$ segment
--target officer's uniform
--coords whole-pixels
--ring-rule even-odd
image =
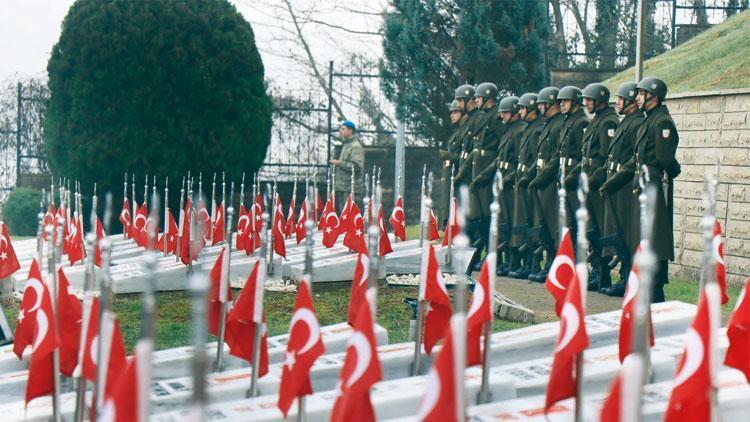
[[[455,172],[458,167],[458,162],[462,152],[463,142],[463,136],[466,130],[466,120],[463,116],[455,126],[451,134],[446,143],[446,150],[440,150],[440,157],[442,161],[441,178],[441,193],[438,205],[438,212],[439,222],[443,227],[448,218],[451,175],[451,168]]]
[[[342,209],[351,190],[351,180],[352,170],[354,173],[354,197],[356,203],[362,194],[364,161],[365,160],[363,147],[357,136],[358,135],[354,135],[347,140],[342,138],[342,146],[338,159],[342,162],[336,166],[334,191],[336,195],[336,206]]]
[[[574,112],[566,115],[558,151],[557,158],[559,165],[559,172],[564,171],[566,177],[576,172],[575,169],[578,165],[581,159],[581,151],[582,140],[589,123],[584,110],[580,107]],[[579,206],[577,194],[577,184],[567,190],[566,198],[567,204],[567,222],[558,222],[558,224],[566,224],[571,231],[572,239],[576,239],[575,235],[576,231],[576,225],[575,212]],[[559,211],[559,205],[554,208]]]

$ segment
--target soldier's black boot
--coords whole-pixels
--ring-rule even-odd
[[[509,276],[511,272],[517,271],[520,266],[519,262],[519,258],[516,249],[518,248],[509,248],[504,249],[504,255],[506,256],[505,261],[507,265],[503,268],[498,267],[496,274],[497,276],[504,277]]]
[[[536,281],[536,274],[537,274],[541,271],[540,264],[541,259],[539,255],[533,254],[532,253],[532,258],[529,275],[527,277],[528,280],[532,281]]]
[[[522,261],[518,269],[509,273],[509,277],[516,279],[527,279],[530,273],[531,264],[532,258],[532,254],[528,252],[522,253],[517,251],[516,253],[518,256],[519,261]]]
[[[542,270],[536,273],[533,273],[529,276],[530,280],[532,276],[535,277],[531,280],[540,283],[545,283],[550,268],[556,254],[555,248],[551,245],[547,250],[545,266]]]
[[[612,259],[605,257],[594,261],[594,267],[592,272],[592,276],[595,272],[598,278],[590,277],[588,284],[588,291],[598,292],[603,289],[611,287],[611,279],[610,270],[607,263]]]

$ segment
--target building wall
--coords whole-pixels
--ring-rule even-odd
[[[729,283],[740,284],[750,275],[750,89],[680,94],[668,97],[666,103],[676,123],[680,138],[677,157],[682,166],[682,172],[675,182],[675,208],[674,215],[675,261],[670,269],[671,274],[695,280],[699,280],[704,240],[699,220],[704,212],[701,197],[703,190],[705,172],[715,172],[716,162],[720,163],[716,216],[721,223],[724,233],[724,251]]]

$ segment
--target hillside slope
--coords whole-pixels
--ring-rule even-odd
[[[750,88],[750,10],[732,17],[727,21],[708,30],[682,45],[668,52],[644,62],[644,75],[662,78],[668,85],[670,93],[739,88]],[[604,82],[613,92],[621,83],[634,80],[634,68],[631,67]]]

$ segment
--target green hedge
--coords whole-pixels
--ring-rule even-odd
[[[38,223],[37,219],[40,208],[41,191],[35,189],[22,187],[14,189],[9,196],[3,207],[3,215],[9,231],[10,235],[33,236],[37,234]]]

